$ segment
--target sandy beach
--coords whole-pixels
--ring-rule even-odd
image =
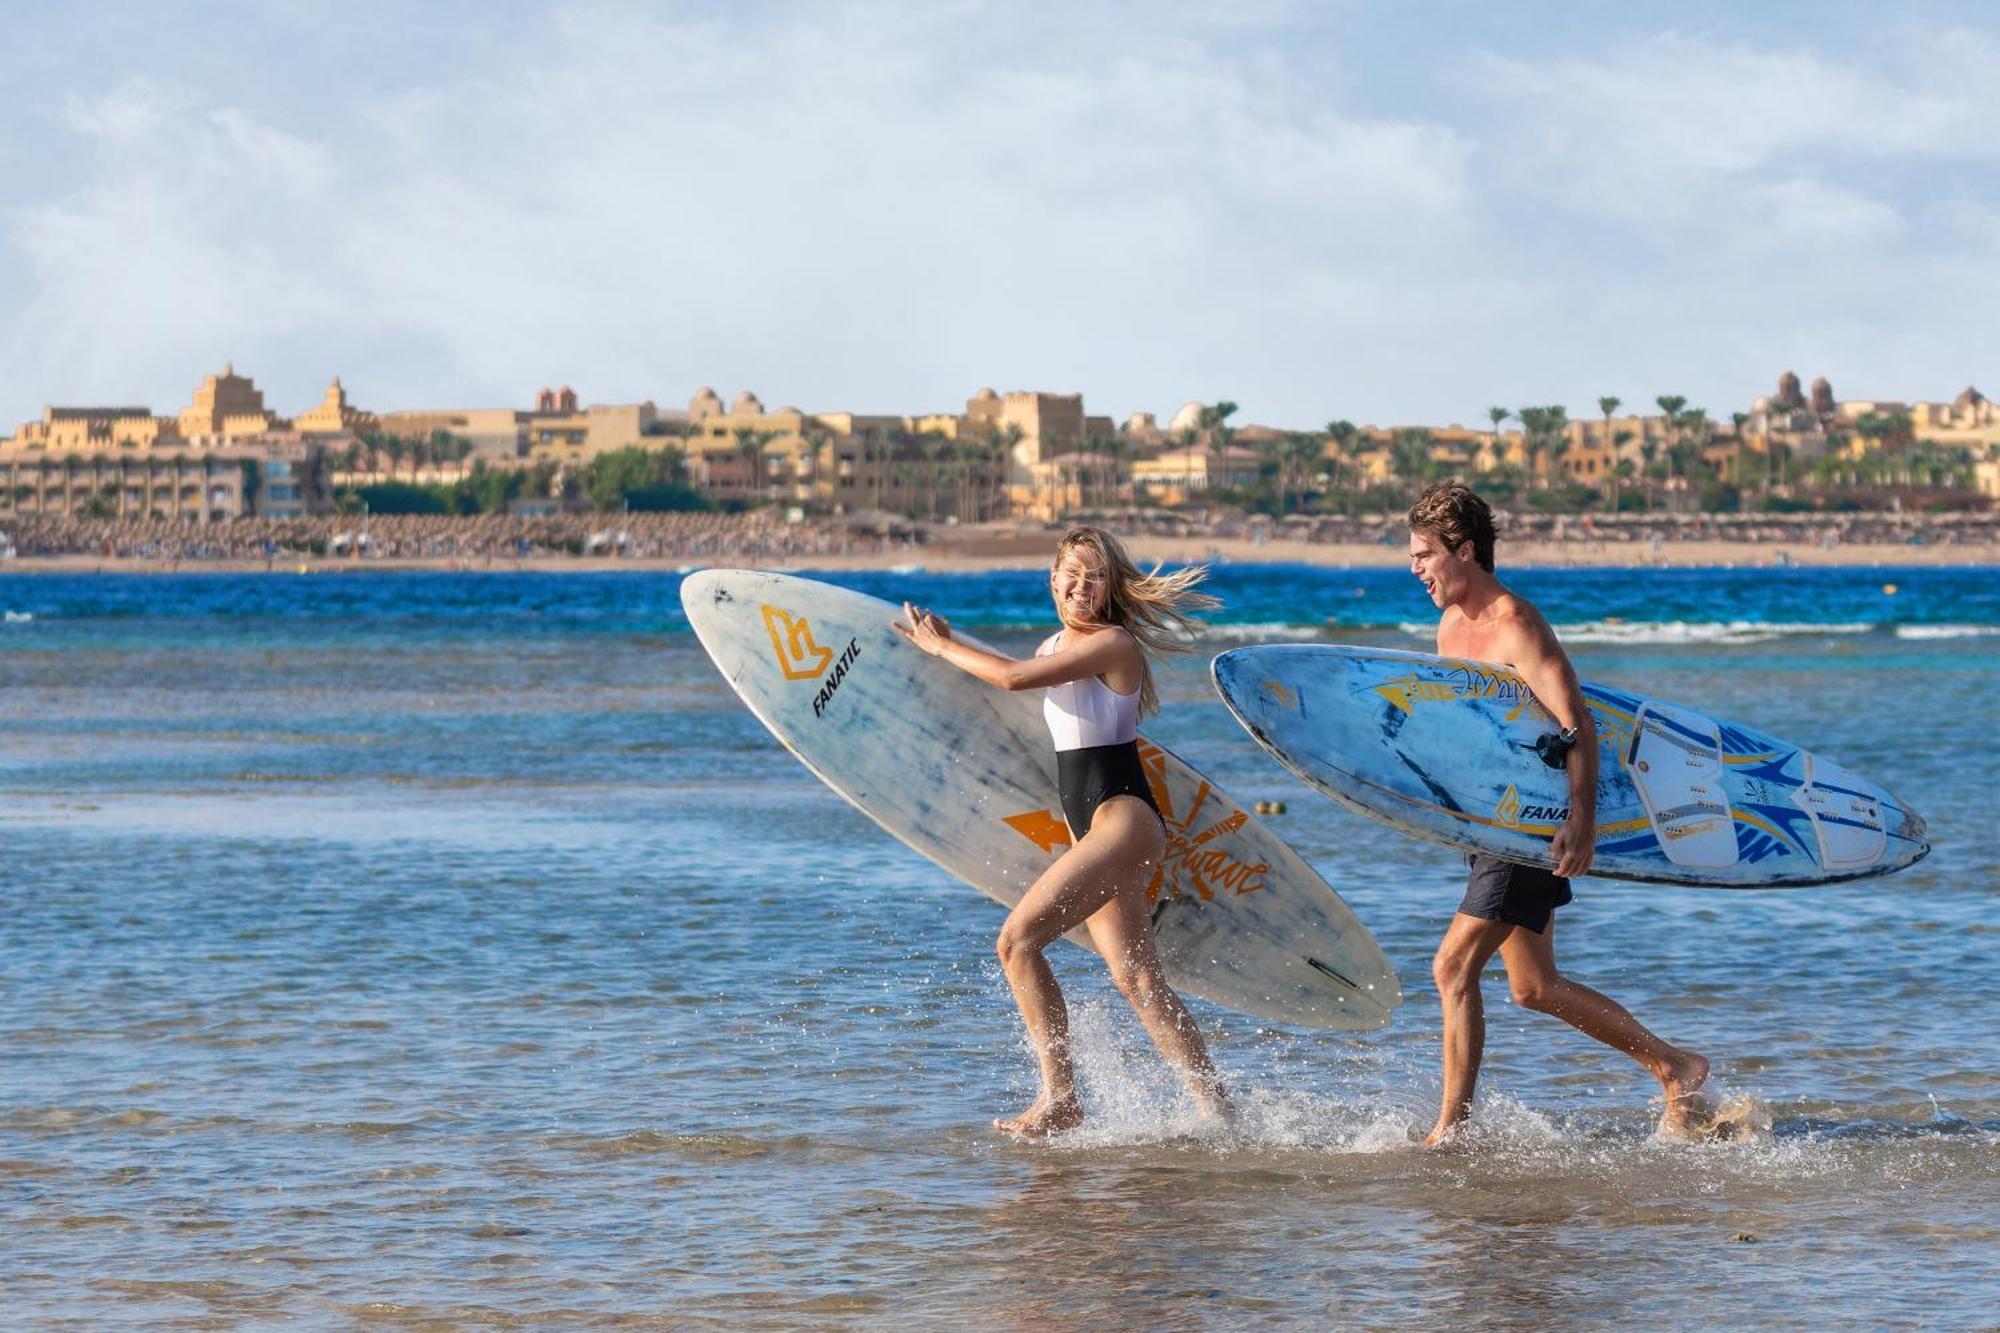
[[[995,549],[1000,543],[903,545],[868,551],[782,554],[747,551],[699,558],[546,554],[483,557],[327,556],[281,553],[269,558],[172,559],[74,554],[16,557],[0,563],[0,574],[75,573],[238,573],[333,574],[363,571],[533,572],[681,571],[692,567],[729,566],[783,570],[882,570],[918,567],[933,573],[971,573],[985,570],[1037,568],[1046,563],[1054,534],[1008,543],[1013,549]],[[1828,566],[2000,566],[2000,542],[1915,545],[1904,543],[1856,543],[1833,546],[1712,540],[1677,540],[1648,543],[1524,541],[1500,546],[1497,559],[1503,567],[1658,568]],[[1136,536],[1127,543],[1137,559],[1150,563],[1300,564],[1324,567],[1395,568],[1407,562],[1401,546],[1370,543],[1326,543],[1292,540]]]

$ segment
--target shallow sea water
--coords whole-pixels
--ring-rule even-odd
[[[1489,1046],[1476,1132],[1460,1152],[1408,1151],[1436,1108],[1437,1023],[1427,961],[1463,887],[1457,859],[1322,804],[1261,755],[1212,696],[1199,655],[1167,668],[1156,734],[1243,800],[1287,800],[1275,824],[1377,932],[1409,996],[1389,1029],[1358,1035],[1285,1028],[1195,1003],[1243,1113],[1228,1133],[1199,1121],[1088,955],[1063,947],[1054,959],[1075,1006],[1089,1125],[1047,1146],[1009,1143],[985,1126],[1033,1095],[1033,1069],[990,946],[1001,912],[891,840],[783,753],[727,689],[679,618],[672,575],[16,578],[0,581],[0,745],[0,1287],[8,1325],[206,1328],[278,1321],[395,1326],[1241,1326],[1317,1321],[1376,1326],[1991,1326],[2000,1297],[2000,895],[1987,750],[2000,722],[2000,578],[1987,571],[1522,575],[1573,634],[1584,673],[1686,701],[1815,747],[1892,787],[1930,818],[1934,854],[1900,876],[1822,889],[1740,894],[1585,881],[1559,921],[1560,959],[1664,1035],[1711,1055],[1716,1085],[1769,1108],[1768,1140],[1688,1147],[1653,1140],[1652,1084],[1629,1062],[1549,1018],[1513,1009],[1497,969],[1488,979]],[[1238,568],[1216,575],[1230,606],[1213,644],[1315,635],[1414,646],[1427,604],[1405,575]],[[1023,651],[1043,615],[1034,576],[843,576],[842,582],[927,603]]]

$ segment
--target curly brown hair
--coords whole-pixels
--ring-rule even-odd
[[[1472,541],[1476,563],[1490,573],[1494,568],[1495,527],[1491,509],[1485,501],[1462,482],[1436,482],[1425,489],[1408,512],[1407,521],[1411,531],[1432,534],[1450,551],[1455,552],[1467,541]]]

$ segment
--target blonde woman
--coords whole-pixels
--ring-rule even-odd
[[[1165,1059],[1183,1074],[1194,1097],[1212,1114],[1226,1111],[1224,1094],[1197,1027],[1164,977],[1148,914],[1146,888],[1166,848],[1165,829],[1137,751],[1137,720],[1158,706],[1147,653],[1175,650],[1174,633],[1199,626],[1189,613],[1219,604],[1193,589],[1206,571],[1142,574],[1115,538],[1096,527],[1076,527],[1061,537],[1050,586],[1062,628],[1042,643],[1033,659],[1017,660],[957,641],[945,619],[908,605],[896,628],[920,649],[998,688],[1046,690],[1043,710],[1057,753],[1060,793],[1073,845],[1037,879],[1008,916],[995,947],[1037,1052],[1043,1091],[1027,1111],[993,1123],[1011,1134],[1035,1138],[1073,1128],[1083,1120],[1069,1048],[1067,1006],[1043,950],[1079,923],[1085,926],[1115,985],[1133,1006]]]

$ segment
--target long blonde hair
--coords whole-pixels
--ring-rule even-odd
[[[1142,716],[1157,712],[1158,701],[1149,654],[1189,651],[1187,640],[1205,626],[1192,612],[1220,607],[1219,599],[1193,589],[1208,576],[1206,566],[1193,565],[1165,574],[1157,563],[1151,573],[1142,573],[1116,537],[1095,526],[1075,526],[1066,531],[1058,543],[1055,564],[1059,565],[1064,554],[1076,546],[1095,551],[1107,576],[1103,623],[1125,628],[1140,645],[1142,670],[1139,711]]]

